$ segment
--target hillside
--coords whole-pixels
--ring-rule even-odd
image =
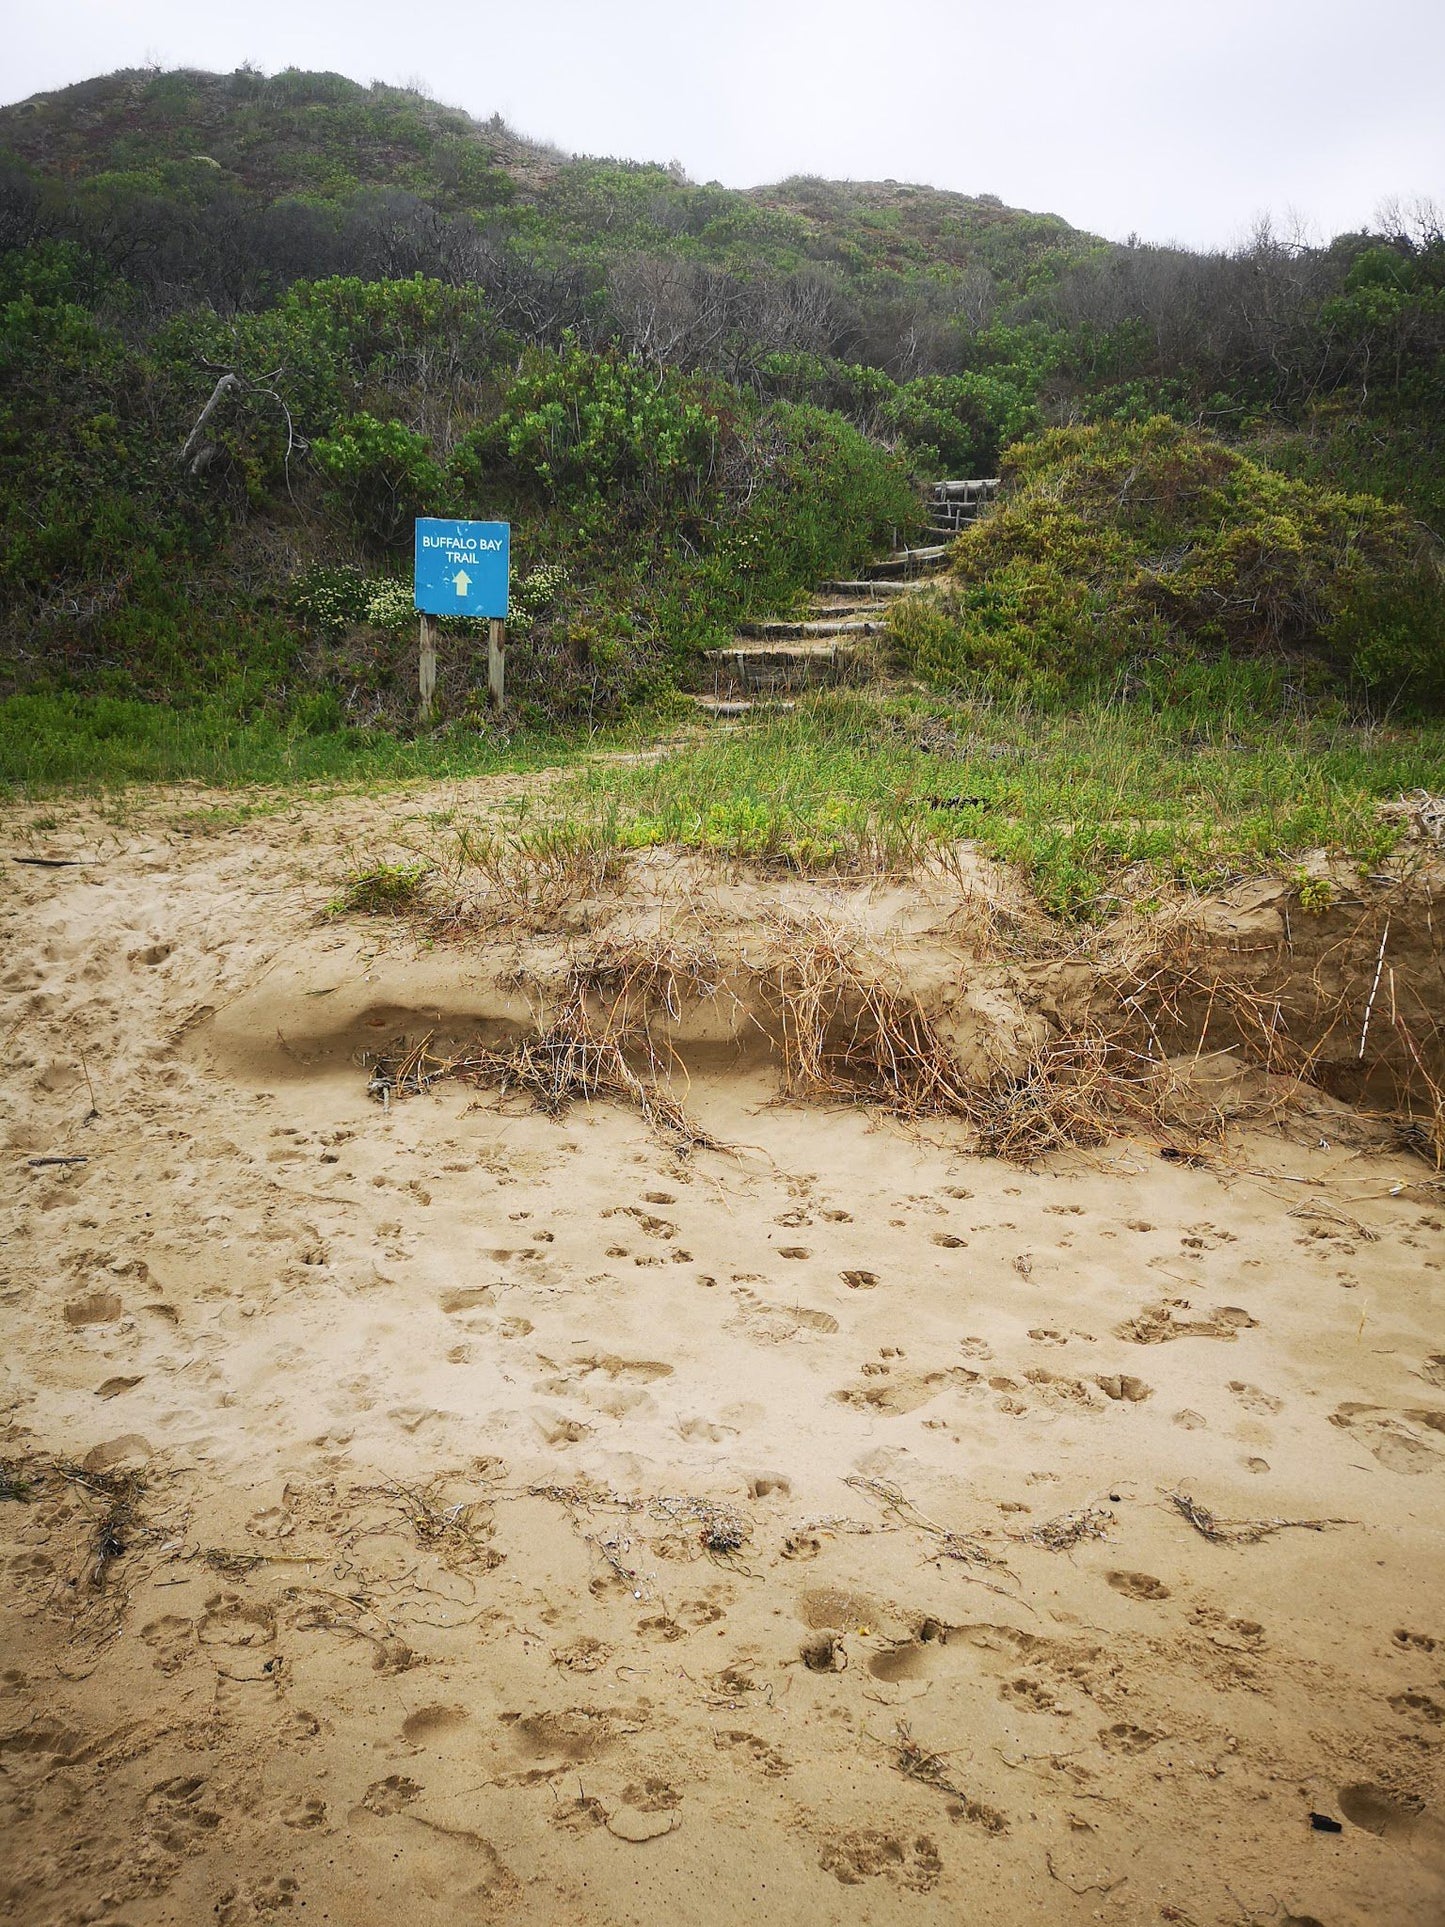
[[[1109,244],[1049,216],[909,183],[794,180],[741,192],[692,182],[674,165],[568,155],[410,92],[325,73],[231,73],[123,71],[0,110],[0,691],[56,704],[60,737],[92,698],[185,707],[290,731],[410,732],[416,713],[407,539],[415,515],[487,512],[514,523],[513,702],[523,723],[587,727],[708,684],[706,654],[923,529],[922,483],[1005,472],[1003,519],[962,539],[950,591],[898,608],[876,667],[948,692],[1053,702],[1240,657],[1263,658],[1314,701],[1433,708],[1444,693],[1445,239],[1432,212],[1309,250],[1267,234],[1231,256]],[[1181,433],[1149,438],[1155,508],[1141,519],[1114,502],[1113,454],[1088,486],[1055,430],[1136,430],[1157,417]],[[443,723],[486,729],[485,679],[458,630],[444,678]],[[1175,470],[1221,475],[1225,449],[1239,458],[1221,495],[1177,493]]]
[[[358,84],[338,74],[285,72],[269,77],[244,68],[230,75],[131,69],[0,109],[0,149],[43,180],[95,195],[148,185],[198,207],[230,194],[267,206],[290,199],[337,209],[375,192],[410,194],[445,215],[481,216],[510,232],[595,254],[645,246],[712,263],[744,261],[790,270],[813,260],[849,274],[985,270],[1010,294],[1084,257],[1099,243],[1057,218],[1007,209],[995,200],[894,183],[844,184],[802,179],[742,192],[691,182],[673,166],[568,155],[517,134],[496,117],[484,123],[405,88]]]

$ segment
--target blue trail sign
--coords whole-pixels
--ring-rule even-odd
[[[425,518],[415,521],[414,603],[422,615],[505,619],[509,612],[509,524]]]

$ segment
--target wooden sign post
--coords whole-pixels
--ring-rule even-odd
[[[430,725],[435,717],[435,695],[437,675],[436,626],[435,618],[423,613],[419,616],[420,630],[419,679],[419,721],[423,727]]]
[[[504,620],[493,618],[489,620],[488,655],[488,672],[490,701],[493,708],[500,712],[504,706],[505,694],[505,649],[506,625]]]

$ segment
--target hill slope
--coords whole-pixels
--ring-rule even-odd
[[[746,191],[694,184],[676,169],[653,164],[571,156],[517,134],[496,117],[486,123],[406,89],[356,83],[338,74],[286,71],[271,77],[243,68],[232,74],[125,70],[0,109],[0,149],[43,180],[96,190],[143,180],[201,202],[229,190],[268,205],[290,197],[336,207],[371,192],[407,192],[445,214],[483,216],[516,231],[598,253],[643,246],[713,262],[748,260],[786,269],[817,261],[850,273],[986,269],[1010,294],[1088,254],[1099,243],[1056,217],[1011,210],[994,200],[896,183],[848,184],[802,179]]]

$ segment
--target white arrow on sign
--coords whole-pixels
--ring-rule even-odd
[[[465,598],[469,592],[470,577],[464,569],[458,569],[452,579],[458,597]]]

